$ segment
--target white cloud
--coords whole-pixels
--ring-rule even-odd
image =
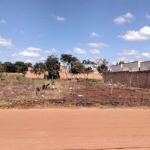
[[[88,43],[88,46],[94,48],[101,48],[101,49],[109,46],[103,43]]]
[[[143,58],[141,57],[146,58],[150,58],[150,52],[146,52],[140,53],[139,51],[131,50],[123,50],[122,52],[118,53],[118,55],[129,56],[133,56],[138,59],[139,58]],[[124,56],[123,58],[125,58]]]
[[[15,29],[15,32],[19,33],[24,34],[24,31],[22,30]]]
[[[131,13],[126,13],[124,16],[124,18],[131,19],[134,17]]]
[[[139,52],[135,50],[124,50],[121,52],[117,54],[119,55],[123,55],[134,56],[138,56],[139,54]]]
[[[19,32],[22,34],[24,34],[24,31],[22,30]]]
[[[74,48],[73,50],[75,53],[84,54],[87,52],[83,49],[79,48]]]
[[[58,17],[55,18],[59,21],[64,21],[66,19],[63,17],[56,16]]]
[[[150,39],[150,27],[146,26],[142,28],[138,31],[133,31],[135,30],[131,31],[126,31],[128,32],[124,35],[120,35],[117,37],[119,37],[127,41],[131,41],[136,42],[145,41],[149,39]]]
[[[133,57],[137,58],[141,58],[141,56],[139,55]]]
[[[46,60],[45,58],[45,54],[43,54],[47,52],[46,51],[39,48],[31,47],[29,47],[17,53],[15,53],[11,55],[13,60],[14,60],[18,61],[21,60],[25,62],[29,62],[33,63],[42,61]],[[57,50],[53,48],[51,51],[51,52],[55,52]]]
[[[142,53],[141,55],[144,57],[150,57],[150,53]]]
[[[150,19],[150,15],[148,14],[145,16],[149,19]]]
[[[65,21],[65,18],[63,17],[53,15],[54,18],[58,21]]]
[[[42,57],[38,60],[42,61],[46,60],[45,57]]]
[[[117,24],[122,24],[126,22],[126,19],[120,16],[118,18],[114,19],[114,22]]]
[[[44,53],[48,53],[50,54],[53,53],[49,50],[45,50]]]
[[[15,53],[11,55],[13,58],[13,60],[21,60],[25,62],[29,62],[33,63],[43,61],[45,60],[45,53],[49,53],[51,54],[58,51],[54,48],[53,48],[50,50],[43,50],[39,48],[33,47],[29,47],[17,53]]]
[[[110,63],[110,65],[116,65],[117,63],[118,62],[114,62]]]
[[[100,37],[97,33],[93,32],[92,31],[91,37]]]
[[[129,62],[134,62],[134,60],[130,60]]]
[[[23,51],[18,54],[25,57],[40,57],[40,54],[36,52],[28,51]]]
[[[19,54],[15,53],[10,56],[14,57],[17,57],[18,55]]]
[[[114,22],[117,24],[122,24],[131,22],[131,20],[132,20],[134,16],[130,13],[126,13],[126,14],[118,17],[114,19]]]
[[[48,53],[51,54],[56,52],[58,51],[54,48],[50,49],[52,50],[45,50],[44,53]]]
[[[128,59],[124,57],[116,59],[118,60],[119,63],[121,61],[128,62]]]
[[[101,52],[97,49],[91,49],[88,51],[92,54],[99,54]]]
[[[25,50],[30,51],[43,51],[39,48],[31,47],[29,47]]]
[[[9,47],[7,48],[13,47],[12,41],[7,39],[5,39],[0,36],[0,46]]]
[[[36,60],[34,59],[29,59],[31,58],[28,59],[24,62],[36,63]]]
[[[36,57],[40,57],[40,53],[39,52],[43,51],[39,48],[31,47],[29,47],[24,50],[18,53],[12,54],[12,57],[19,57],[17,58],[22,57],[34,57],[32,58]]]
[[[0,20],[0,23],[7,24],[7,21],[3,20]]]
[[[26,62],[30,62],[30,63],[34,64],[38,62],[44,61],[45,60],[44,57],[40,57],[42,58],[38,58],[38,61],[37,58],[33,58],[23,59],[22,61]],[[17,60],[18,60],[18,59],[17,58]]]

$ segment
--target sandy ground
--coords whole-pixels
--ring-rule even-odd
[[[111,150],[116,150],[120,149],[127,150],[150,150],[150,109],[85,109],[38,109],[20,110],[14,109],[4,110],[0,109],[0,150],[35,150],[68,149],[88,149]]]

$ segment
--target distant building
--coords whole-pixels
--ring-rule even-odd
[[[140,69],[140,61],[136,61],[134,62],[124,63],[123,66],[122,71],[139,71]]]
[[[146,62],[141,62],[140,67],[140,71],[143,71],[150,70],[150,61],[144,61]]]
[[[122,69],[123,65],[121,64],[119,65],[113,65],[109,67],[109,70],[112,72],[118,72],[122,71]]]

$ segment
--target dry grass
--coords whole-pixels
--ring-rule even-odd
[[[52,82],[49,80],[36,80],[36,87],[39,87],[40,89],[41,90],[36,93],[38,94],[35,94],[35,81],[33,80],[28,81],[30,82],[16,81],[10,81],[12,82],[2,81],[0,83],[0,107],[15,107],[16,105],[20,105],[23,107],[34,107],[34,105],[38,105],[45,104],[46,102],[46,101],[58,99],[63,99],[63,95],[65,95],[69,88],[69,81],[61,80],[59,80],[55,81],[54,85],[51,84]],[[42,86],[43,84],[47,84],[50,83],[50,86],[45,90],[42,90]]]
[[[46,80],[36,79],[36,87],[35,84],[35,80],[31,79],[27,81],[21,79],[19,80],[0,81],[0,108],[25,108],[58,107],[97,107],[101,108],[114,107],[150,107],[150,101],[149,97],[150,95],[149,91],[142,90],[138,89],[127,89],[119,85],[115,85],[112,96],[110,93],[110,88],[106,84],[101,81],[88,82],[86,81],[77,82],[75,87],[75,91],[69,90],[73,83],[68,80],[62,80],[60,79],[55,81],[53,86],[51,80]],[[50,86],[46,89],[42,91],[42,85],[50,83]],[[35,94],[35,87],[40,88],[40,91],[37,91],[37,94]],[[80,94],[84,97],[79,97]]]

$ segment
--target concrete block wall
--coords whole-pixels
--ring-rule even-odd
[[[108,82],[111,81],[112,78],[113,83],[118,83],[118,82],[127,86],[130,86],[131,83],[131,87],[147,88],[150,88],[150,71],[145,71],[135,72],[131,72],[127,71],[125,72],[107,72],[103,74],[103,76],[104,82]]]

